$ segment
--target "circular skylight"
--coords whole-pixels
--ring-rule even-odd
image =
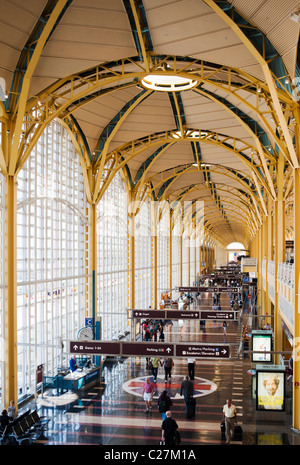
[[[159,91],[171,92],[188,90],[196,86],[198,82],[195,80],[183,77],[177,75],[165,74],[149,74],[141,80],[141,84],[148,89]]]

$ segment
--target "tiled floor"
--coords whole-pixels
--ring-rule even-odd
[[[46,435],[45,445],[127,445],[159,446],[161,434],[161,416],[157,407],[157,397],[165,388],[163,368],[160,368],[156,386],[156,390],[151,413],[145,414],[145,406],[142,396],[142,386],[145,379],[152,376],[146,367],[146,359],[130,357],[106,362],[103,372],[104,382],[90,391],[82,393],[70,392],[58,396],[56,392],[47,391],[38,401],[39,413],[51,419]],[[195,378],[196,416],[192,421],[186,419],[184,402],[179,393],[181,382],[187,373],[187,361],[183,359],[175,359],[175,365],[173,369],[171,383],[166,386],[173,401],[172,414],[179,426],[183,446],[208,445],[221,446],[226,443],[220,432],[220,424],[222,417],[222,408],[229,396],[237,408],[238,422],[243,428],[242,441],[233,441],[231,445],[300,445],[300,435],[291,428],[291,415],[286,415],[283,422],[256,422],[255,402],[252,384],[254,378],[247,373],[251,365],[250,358],[231,358],[223,361],[207,360],[197,360]],[[237,321],[230,323],[227,329],[227,337],[223,333],[222,323],[206,322],[205,329],[200,329],[199,322],[175,322],[166,329],[166,341],[199,341],[238,344],[240,337],[240,327]]]

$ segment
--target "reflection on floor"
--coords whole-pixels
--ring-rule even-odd
[[[159,369],[151,413],[145,413],[145,404],[142,397],[142,385],[147,376],[153,381],[151,372],[147,371],[145,358],[136,358],[130,357],[106,361],[103,372],[104,382],[90,391],[82,393],[69,392],[59,395],[55,392],[47,391],[38,401],[39,413],[51,419],[46,435],[48,439],[46,445],[158,445],[161,435],[161,425],[162,419],[157,407],[157,397],[166,387],[173,401],[172,414],[179,426],[182,440],[182,446],[203,445],[224,445],[225,441],[220,432],[220,424],[222,417],[222,408],[229,396],[237,408],[238,422],[243,428],[242,441],[234,441],[230,444],[259,445],[300,444],[300,435],[291,429],[291,416],[286,414],[284,422],[256,422],[253,377],[246,372],[251,368],[250,358],[235,359],[231,358],[223,361],[205,360],[197,361],[195,375],[196,417],[192,420],[187,420],[183,398],[180,395],[180,386],[184,376],[188,374],[186,359],[176,359],[172,374],[171,383],[164,384],[163,368]],[[199,322],[175,321],[165,329],[166,341],[190,341],[238,344],[240,337],[240,327],[238,322],[231,322],[227,328],[227,336],[223,334],[222,322],[206,322],[205,327],[200,327]]]

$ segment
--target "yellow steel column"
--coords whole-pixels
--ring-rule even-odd
[[[300,309],[299,305],[300,279],[300,242],[299,238],[300,232],[300,168],[295,168],[293,173],[294,177],[294,194],[293,198],[294,216],[294,325],[293,356],[293,380],[294,384],[293,395],[293,427],[298,430],[300,430]],[[298,160],[300,156],[300,111],[299,104],[295,113],[297,125],[295,135]]]
[[[94,325],[96,321],[97,307],[97,206],[94,202],[92,205],[91,203],[90,228],[90,247],[89,254],[91,274],[90,299],[90,303],[89,307],[90,309],[89,316],[94,317]]]
[[[299,297],[300,257],[300,240],[298,239],[300,236],[300,168],[294,169],[294,278],[295,276],[294,283],[294,338],[293,367],[293,379],[294,383],[293,396],[293,427],[298,430],[300,430],[300,324],[299,301]]]
[[[186,285],[190,286],[190,280],[191,272],[190,274],[191,269],[189,268],[191,268],[190,253],[190,236],[187,237],[188,245],[187,247],[188,251],[188,284]]]
[[[172,289],[172,262],[173,264],[172,257],[173,246],[172,233],[172,220],[173,212],[170,208],[169,221],[169,289]],[[172,296],[172,291],[170,291],[170,296]]]
[[[274,216],[275,222],[274,226],[275,252],[274,260],[275,262],[275,300],[274,319],[275,351],[281,351],[283,346],[283,332],[281,322],[281,318],[279,310],[279,298],[278,291],[279,287],[277,282],[278,266],[280,262],[285,262],[285,206],[283,188],[284,162],[282,153],[280,151],[277,167],[277,197],[275,201]],[[279,364],[279,353],[276,356],[276,363]]]
[[[268,280],[267,274],[268,268],[268,262],[269,260],[273,260],[273,224],[271,210],[271,201],[269,197],[268,199],[268,216],[266,222],[267,229],[266,234],[266,276],[265,307],[265,314],[270,315],[271,315],[271,302],[269,297]]]
[[[180,238],[180,287],[184,286],[183,285],[183,236],[181,233]]]
[[[278,273],[278,264],[285,261],[285,203],[283,200],[275,201],[275,229],[275,255],[274,259],[275,265],[275,294],[274,325],[274,329],[275,351],[281,351],[283,344],[283,332],[281,324],[281,317],[279,311],[279,301],[277,277]],[[279,354],[276,354],[276,363],[279,364]]]
[[[6,238],[7,279],[6,280],[7,290],[5,316],[4,358],[5,362],[4,368],[5,378],[5,385],[3,388],[3,396],[4,404],[7,405],[10,400],[14,400],[16,405],[18,397],[17,392],[17,199],[16,176],[7,176],[6,215],[7,221]]]
[[[256,256],[257,258],[257,289],[258,295],[257,302],[260,309],[258,309],[257,313],[261,315],[262,303],[262,296],[263,288],[262,271],[263,249],[262,245],[263,243],[264,233],[264,229],[262,224],[260,228],[257,232],[254,240],[255,242],[255,246],[251,251],[251,256]]]
[[[132,309],[136,308],[135,307],[135,216],[133,215],[129,215],[129,220],[128,218],[129,224],[129,232],[128,230],[129,236],[129,264],[130,274],[129,283],[130,289],[129,294],[130,292],[130,304]]]

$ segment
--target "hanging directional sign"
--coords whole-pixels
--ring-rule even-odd
[[[127,356],[135,356],[133,355],[142,356],[150,356],[157,357],[174,356],[174,345],[172,344],[157,343],[141,342],[122,342],[122,355]]]
[[[120,355],[120,342],[86,341],[70,341],[70,353],[81,354],[107,355]]]
[[[179,319],[199,319],[200,313],[199,311],[190,310],[155,310],[131,310],[132,314],[131,313],[131,318],[137,318],[144,319],[142,318],[155,319],[174,319],[172,320]]]
[[[206,292],[213,293],[211,292],[230,293],[235,293],[239,292],[239,288],[237,287],[220,287],[215,286],[211,287],[180,287],[178,288],[179,292],[187,292],[185,293],[193,292]]]
[[[137,309],[133,310],[132,311],[132,317],[135,318],[145,318],[164,319],[165,317],[165,310],[152,310],[154,309],[146,310],[142,310]]]
[[[198,344],[176,344],[176,356],[180,357],[199,358],[229,358],[230,354],[230,345],[216,345],[210,344],[212,345]]]
[[[167,310],[166,313],[166,319],[199,319],[200,313],[199,311],[179,310]]]
[[[233,311],[224,311],[213,310],[209,311],[201,311],[200,314],[200,319],[203,320],[235,320],[236,318],[237,312]]]
[[[116,342],[96,341],[70,341],[70,353],[75,354],[80,354],[122,356],[137,356],[170,357],[211,358],[230,358],[230,346],[225,344],[216,345],[216,344],[187,343],[175,344],[176,343],[143,342],[131,341],[133,342],[121,341]]]

